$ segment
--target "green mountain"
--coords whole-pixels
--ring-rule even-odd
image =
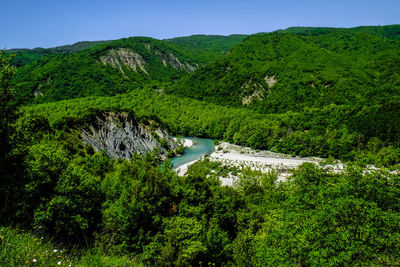
[[[8,53],[17,53],[12,62],[19,67],[13,83],[17,86],[17,102],[22,103],[38,103],[87,96],[106,96],[126,92],[144,84],[169,82],[174,81],[188,73],[213,60],[241,41],[245,36],[240,35],[222,36],[211,36],[200,35],[176,38],[163,41],[144,37],[135,37],[113,41],[81,42],[71,45],[47,49],[19,50],[9,50]]]
[[[180,37],[162,40],[175,45],[188,53],[198,61],[202,63],[207,63],[222,54],[223,54],[235,45],[241,42],[247,35],[232,35],[228,36],[214,35],[191,35],[193,36]],[[83,41],[75,43],[71,45],[66,45],[49,48],[19,49],[10,49],[6,52],[15,56],[11,59],[11,64],[17,67],[21,67],[34,61],[42,57],[57,54],[64,54],[76,52],[91,48],[111,41]]]
[[[180,37],[169,39],[163,40],[173,44],[174,44],[189,53],[193,55],[198,61],[203,63],[207,63],[215,59],[219,56],[226,53],[230,49],[245,39],[248,35],[231,35],[227,36],[215,35],[191,35],[193,36]]]
[[[360,105],[371,104],[385,100],[398,94],[400,90],[399,84],[400,78],[398,70],[400,61],[399,50],[400,42],[391,40],[374,35],[338,29],[322,30],[317,33],[307,35],[299,34],[281,33],[259,34],[249,37],[243,42],[233,48],[230,52],[204,67],[185,77],[166,91],[183,96],[191,97],[226,105],[248,106],[264,113],[285,112],[289,110],[298,111],[308,108],[320,108],[331,104],[340,105]]]
[[[150,38],[142,37],[135,37],[103,43],[94,47],[73,53],[58,54],[40,58],[32,63],[19,68],[13,82],[17,88],[17,100],[21,103],[35,103],[87,96],[105,96],[125,92],[146,83],[157,82],[169,82],[177,79],[188,73],[193,71],[198,67],[198,63],[184,52],[165,42]]]
[[[50,48],[47,49],[43,48],[25,49],[11,49],[6,51],[10,54],[13,54],[14,56],[11,61],[11,64],[17,67],[20,67],[30,63],[42,57],[51,55],[56,54],[63,54],[75,52],[90,48],[103,43],[107,42],[109,41],[81,41],[71,45],[67,45]]]
[[[331,29],[327,31],[322,30],[313,34],[269,33],[250,36],[223,56],[183,78],[175,84],[167,88],[165,92],[184,97],[189,97],[221,105],[250,108],[260,113],[272,115],[281,114],[286,117],[284,125],[288,125],[288,135],[292,140],[293,144],[286,147],[282,151],[301,143],[310,148],[315,136],[328,135],[339,128],[355,136],[353,144],[357,143],[362,147],[373,137],[395,145],[400,145],[400,132],[397,127],[400,123],[400,53],[400,42],[376,35],[340,29]],[[308,133],[290,134],[292,129],[301,129]],[[312,132],[311,137],[304,137]],[[318,144],[319,149],[325,145]]]

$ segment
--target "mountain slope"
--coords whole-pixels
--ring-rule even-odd
[[[400,40],[400,25],[388,25],[384,26],[362,26],[351,28],[342,28],[316,27],[291,27],[284,30],[279,30],[276,32],[286,33],[290,33],[306,35],[317,35],[322,33],[342,31],[365,33],[380,36],[378,37],[383,37],[394,40]]]
[[[81,51],[98,45],[110,41],[81,41],[71,45],[67,45],[50,48],[44,49],[46,48],[22,49],[13,49],[7,50],[7,53],[15,55],[11,61],[12,65],[17,67],[21,67],[30,63],[42,57],[57,54],[63,54]]]
[[[240,35],[236,34],[236,35],[223,36],[219,35],[195,35],[183,37],[179,37],[170,39],[165,39],[164,41],[171,43],[179,47],[189,53],[196,58],[199,62],[206,63],[216,59],[219,56],[225,53],[230,49],[245,39],[248,35]]]
[[[86,96],[105,96],[125,92],[144,84],[154,82],[169,82],[177,79],[183,75],[195,70],[199,64],[184,52],[169,44],[155,39],[142,37],[133,37],[104,43],[88,49],[72,53],[54,55],[47,57],[43,57],[32,63],[18,69],[14,82],[17,88],[17,98],[19,103],[37,103]]]
[[[207,63],[222,54],[223,54],[235,45],[241,42],[247,35],[232,35],[228,36],[212,35],[191,35],[193,36],[180,37],[162,40],[175,45],[188,53],[198,61],[202,63]],[[83,41],[75,43],[71,45],[66,45],[49,48],[19,49],[10,49],[6,52],[15,56],[11,61],[12,65],[19,67],[26,65],[42,57],[57,54],[64,54],[76,52],[91,48],[111,41]]]
[[[352,30],[360,32],[368,33],[384,37],[395,40],[400,40],[400,25],[388,25],[386,26],[363,26],[357,27],[350,29]]]
[[[318,33],[311,35],[281,33],[259,34],[251,36],[214,62],[181,79],[178,83],[171,87],[167,91],[178,95],[196,98],[227,105],[244,106],[249,106],[264,113],[285,112],[289,110],[298,111],[308,108],[320,108],[331,104],[340,105],[363,105],[371,101],[378,102],[385,100],[400,93],[400,55],[400,42],[391,40],[374,35],[339,29],[333,29],[327,30],[321,29]]]

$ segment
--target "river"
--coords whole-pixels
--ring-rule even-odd
[[[183,154],[174,158],[171,160],[171,164],[173,167],[173,169],[175,169],[182,165],[196,160],[203,156],[203,155],[210,154],[214,151],[214,140],[205,138],[189,137],[184,137],[184,139],[189,139],[193,141],[193,145],[189,148],[185,148],[185,150]]]

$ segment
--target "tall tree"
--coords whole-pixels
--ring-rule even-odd
[[[3,215],[1,220],[5,220],[9,217],[6,211],[9,210],[10,200],[9,198],[12,194],[14,172],[15,168],[10,164],[12,163],[11,156],[12,147],[11,136],[13,132],[13,124],[17,118],[17,108],[14,103],[14,93],[11,84],[11,79],[15,72],[15,68],[9,64],[10,57],[6,55],[5,51],[0,51],[0,210]]]

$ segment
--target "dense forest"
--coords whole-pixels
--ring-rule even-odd
[[[56,54],[65,54],[80,51],[95,46],[108,41],[81,41],[83,42],[78,42],[71,45],[68,45],[51,48],[45,49],[46,48],[23,49],[11,49],[7,51],[10,54],[14,55],[10,62],[13,65],[17,67],[21,67],[30,63],[42,57],[51,55]]]
[[[249,106],[262,113],[280,113],[288,111],[300,111],[306,108],[319,108],[330,105],[354,105],[365,106],[366,101],[375,101],[371,105],[385,102],[394,96],[398,95],[398,70],[400,59],[398,53],[400,42],[374,35],[338,29],[314,31],[307,34],[280,33],[260,34],[248,37],[245,41],[233,48],[231,52],[191,74],[184,77],[176,84],[168,88],[169,91],[181,96],[186,96],[226,105]]]
[[[291,33],[280,33],[260,34],[249,37],[217,60],[182,78],[176,83],[165,90],[170,93],[198,99],[222,105],[250,108],[258,113],[269,114],[296,114],[301,118],[291,127],[295,129],[302,125],[302,130],[310,130],[320,136],[332,130],[341,130],[356,134],[365,143],[372,138],[377,137],[388,144],[399,145],[400,136],[396,129],[400,122],[398,106],[400,89],[399,82],[400,58],[398,52],[400,43],[381,36],[342,29],[316,29],[312,31],[302,31],[297,34]]]
[[[0,52],[0,252],[0,266],[32,264],[39,266],[188,266],[375,265],[398,265],[400,258],[400,178],[400,76],[399,44],[395,26],[343,29],[321,28],[292,28],[282,31],[245,36],[191,36],[163,41],[142,37],[128,38],[110,42],[88,43],[13,65],[13,59],[9,52]],[[228,166],[205,158],[190,166],[185,176],[178,176],[167,161],[161,162],[157,151],[128,159],[110,159],[105,152],[97,152],[81,140],[80,132],[100,112],[128,112],[141,122],[153,121],[173,135],[206,137],[254,148],[302,156],[316,156],[328,158],[319,165],[304,163],[285,181],[279,181],[276,171],[263,172],[238,166]],[[342,172],[334,172],[324,165],[339,159],[346,165]],[[233,186],[222,186],[220,179],[229,172],[238,176]]]
[[[98,96],[113,95],[130,91],[139,85],[154,82],[168,82],[196,69],[198,64],[188,56],[176,50],[168,44],[151,38],[137,37],[107,42],[85,50],[72,53],[54,55],[47,57],[43,57],[18,69],[13,81],[17,90],[16,99],[18,103],[36,103],[88,96]]]
[[[184,75],[213,60],[241,41],[245,36],[240,35],[224,36],[192,36],[169,39],[165,41],[142,37],[134,37],[112,41],[80,42],[72,45],[46,49],[20,50],[9,50],[8,54],[14,54],[10,61],[13,65],[19,67],[13,82],[17,90],[16,101],[21,104],[32,103],[39,103],[88,96],[107,96],[127,92],[132,90],[140,85],[149,84],[160,87],[160,83],[167,83],[176,80]]]
[[[332,157],[344,160],[351,160],[365,158],[366,163],[382,164],[389,165],[396,162],[400,157],[400,149],[392,143],[383,139],[386,135],[394,138],[398,132],[398,128],[394,127],[399,116],[390,116],[394,111],[383,115],[371,113],[375,116],[384,116],[393,121],[393,128],[387,128],[383,131],[379,132],[382,122],[365,119],[363,127],[356,131],[352,131],[345,126],[349,119],[347,109],[337,109],[331,106],[321,110],[311,110],[306,113],[289,112],[282,114],[260,114],[248,109],[228,107],[191,99],[162,94],[148,87],[127,94],[123,94],[112,97],[95,97],[69,100],[42,104],[25,107],[26,112],[46,117],[55,128],[62,128],[64,124],[83,124],[85,117],[103,110],[123,110],[133,111],[137,116],[142,117],[154,118],[162,123],[172,134],[190,136],[209,137],[259,149],[268,149],[273,151],[304,156],[313,156]],[[363,113],[357,116],[365,116]]]
[[[366,33],[394,40],[400,40],[400,25],[389,25],[385,26],[362,26],[351,28],[340,28],[341,31],[354,32]],[[337,31],[337,28],[319,27],[291,27],[284,30],[279,30],[276,32],[285,32],[290,33],[312,35],[319,34],[320,32],[333,31]]]
[[[224,54],[237,44],[244,40],[248,35],[231,35],[227,36],[211,35],[191,35],[193,36],[182,37],[178,37],[170,39],[164,39],[168,42],[174,44],[189,53],[194,57],[201,63],[208,63],[214,60],[220,56]]]

